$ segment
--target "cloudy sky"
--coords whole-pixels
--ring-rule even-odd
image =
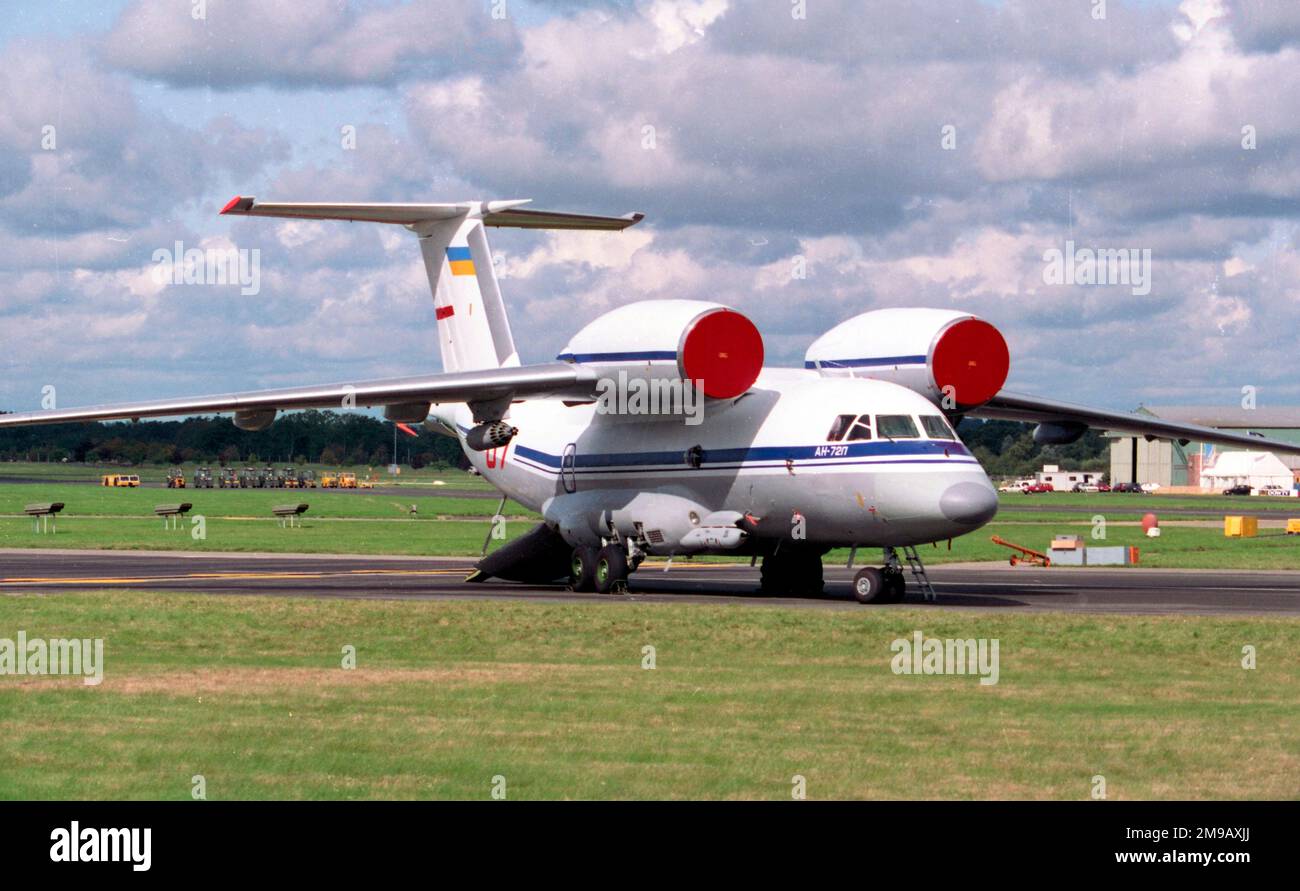
[[[1013,389],[1116,408],[1165,403],[1237,403],[1243,386],[1257,386],[1259,405],[1300,405],[1300,264],[1296,251],[1300,185],[1300,4],[1290,0],[570,0],[298,0],[285,4],[237,0],[92,0],[8,4],[0,28],[0,408],[38,409],[43,385],[55,384],[60,406],[438,371],[431,299],[413,236],[396,227],[221,218],[217,212],[236,193],[266,200],[436,201],[532,197],[536,208],[604,213],[647,212],[647,221],[623,234],[491,231],[517,341],[526,361],[551,360],[581,323],[627,301],[664,297],[718,300],[746,312],[764,331],[770,363],[800,364],[807,344],[833,324],[872,308],[914,305],[968,309],[1000,326],[1011,345]],[[1044,253],[1075,246],[1151,251],[1149,294],[1125,285],[1048,284]],[[260,289],[160,282],[153,257],[182,246],[259,251]]]

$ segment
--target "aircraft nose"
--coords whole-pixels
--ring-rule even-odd
[[[998,503],[996,492],[989,486],[969,481],[954,484],[945,490],[939,500],[940,511],[948,519],[959,524],[977,526],[984,524],[996,514]]]

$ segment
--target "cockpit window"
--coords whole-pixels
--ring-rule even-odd
[[[934,415],[919,416],[927,438],[935,440],[956,440],[957,436],[948,423],[942,416]]]
[[[853,424],[857,415],[850,414],[838,416],[832,426],[827,436],[827,441],[837,442],[842,440],[845,434]]]
[[[880,415],[876,417],[878,434],[881,438],[890,439],[912,439],[919,438],[919,431],[912,417],[907,415]]]
[[[872,433],[869,415],[863,415],[850,431],[847,437],[847,441],[860,441],[872,439]]]

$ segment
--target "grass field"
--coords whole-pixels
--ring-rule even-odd
[[[499,502],[491,498],[442,496],[431,490],[395,495],[358,490],[207,489],[195,490],[177,490],[130,488],[109,488],[66,483],[0,484],[0,515],[20,515],[27,503],[61,501],[66,505],[62,516],[153,516],[154,506],[165,503],[188,502],[194,505],[193,512],[211,517],[268,518],[274,505],[305,502],[310,505],[309,517],[372,519],[408,519],[411,505],[418,507],[417,515],[422,517],[455,516],[491,517]],[[507,502],[506,516],[535,515],[513,502]]]
[[[1300,499],[1289,497],[1251,496],[1136,494],[1124,493],[1081,493],[1055,492],[1032,495],[1017,493],[999,493],[999,502],[1003,509],[1026,505],[1076,507],[1083,506],[1100,508],[1103,513],[1140,513],[1172,508],[1206,510],[1229,513],[1245,510],[1273,510],[1300,514]]]
[[[1105,776],[1109,799],[1296,798],[1300,790],[1300,623],[1287,620],[951,613],[917,609],[837,611],[613,603],[591,606],[488,602],[371,602],[167,595],[116,591],[0,598],[0,636],[104,637],[105,680],[95,688],[70,679],[0,677],[0,798],[189,798],[193,775],[205,777],[208,798],[488,798],[494,776],[504,776],[508,798],[790,798],[793,776],[806,777],[808,798],[1089,798],[1094,776]],[[919,629],[931,637],[998,638],[1001,676],[991,687],[970,676],[904,676],[892,674],[890,642]],[[1257,647],[1259,668],[1248,672],[1238,664],[1244,644]],[[342,648],[356,647],[357,669],[340,668]],[[642,669],[644,646],[655,647],[656,669]]]
[[[150,550],[209,552],[241,552],[431,556],[478,555],[490,527],[488,521],[434,520],[343,520],[309,519],[299,528],[281,528],[275,520],[249,520],[206,518],[205,539],[195,540],[188,525],[178,530],[163,531],[160,519],[81,518],[61,521],[57,535],[35,535],[29,520],[0,519],[0,547]],[[505,528],[507,540],[530,529],[534,521],[507,521]]]
[[[104,473],[137,473],[147,487],[162,486],[172,465],[148,465],[140,467],[52,462],[27,462],[8,461],[0,463],[0,483],[10,480],[29,480],[74,482],[97,481]],[[459,470],[431,467],[416,470],[404,465],[401,474],[391,478],[384,467],[356,466],[334,466],[308,463],[293,465],[300,470],[314,470],[319,478],[323,470],[355,472],[360,480],[374,472],[378,486],[426,487],[441,483],[455,488],[491,491],[491,487],[482,477]],[[192,479],[195,463],[179,464],[188,482]],[[214,474],[218,472],[219,465],[212,463],[200,463],[213,469]],[[283,468],[285,462],[275,462],[274,466]],[[238,469],[246,465],[232,465]],[[265,466],[264,461],[254,466]]]

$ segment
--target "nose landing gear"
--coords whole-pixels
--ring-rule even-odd
[[[906,580],[902,563],[895,548],[885,547],[885,565],[881,568],[867,567],[859,571],[853,579],[852,588],[855,599],[864,604],[897,603],[904,599],[906,592]],[[930,585],[919,557],[913,548],[906,548],[905,552],[913,574],[922,590],[924,599],[933,599],[933,589]]]
[[[900,568],[887,565],[883,568],[867,567],[857,572],[852,583],[852,588],[855,599],[865,604],[898,603],[904,599],[906,586],[905,579]]]

